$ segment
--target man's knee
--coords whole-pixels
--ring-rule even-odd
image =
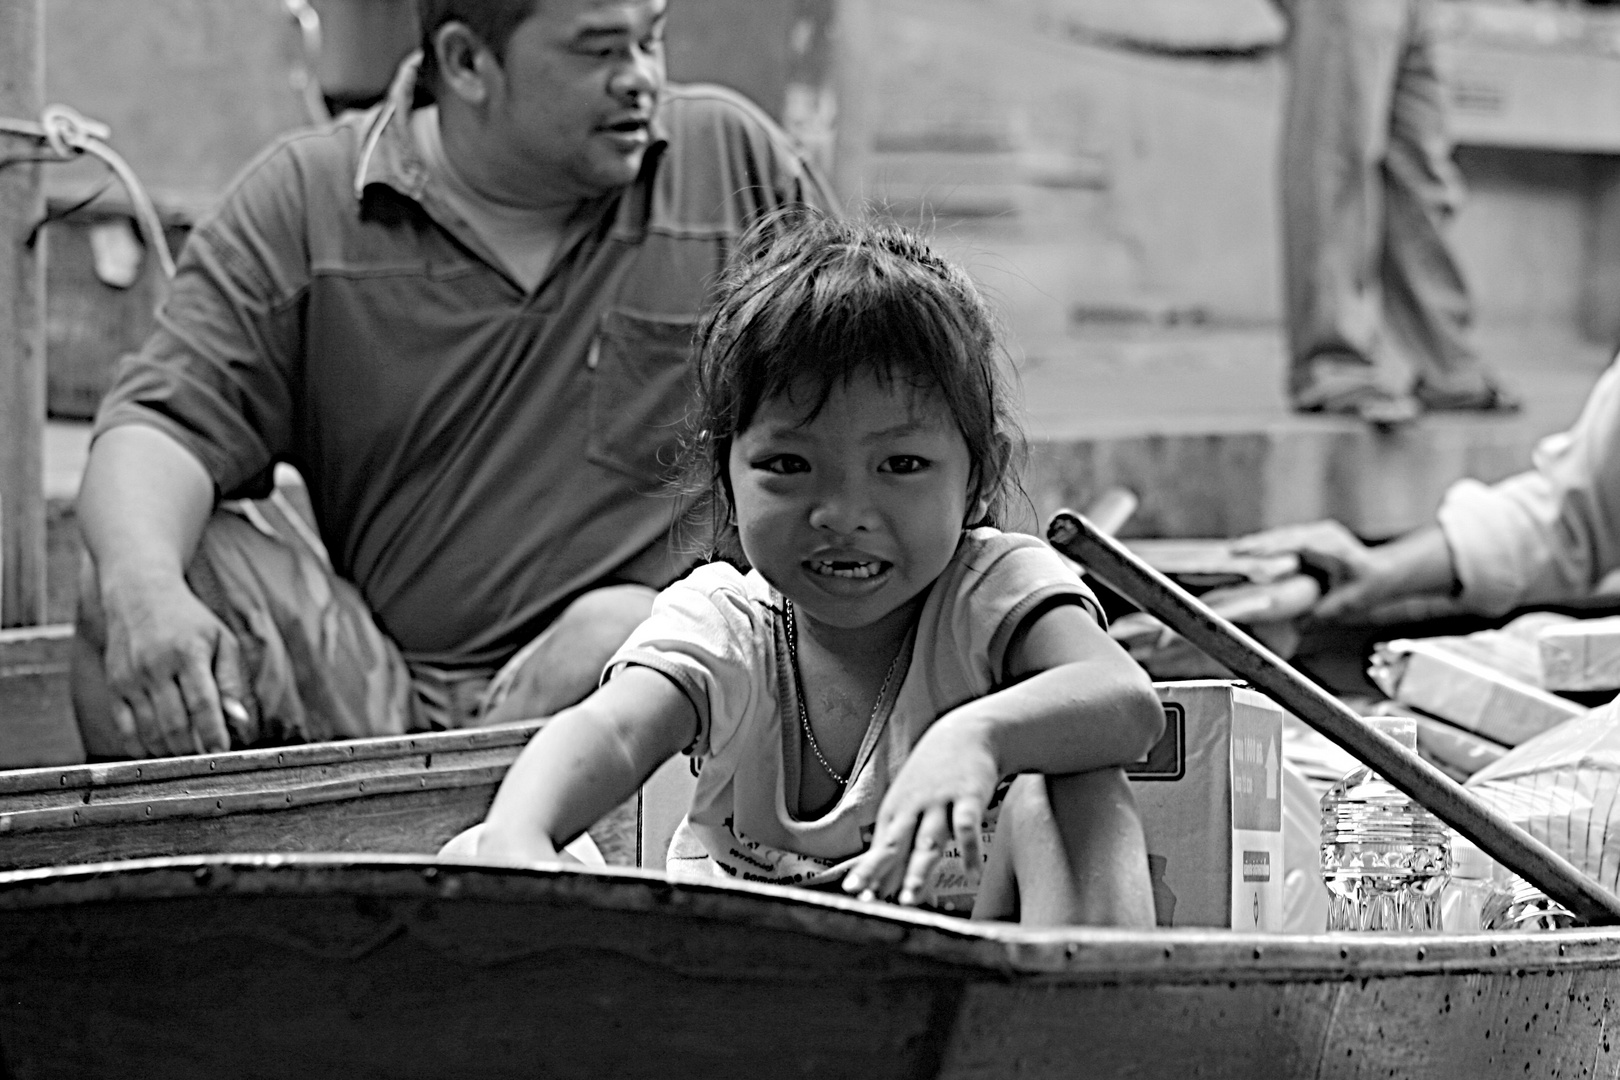
[[[514,656],[493,680],[480,711],[480,723],[493,724],[548,716],[581,700],[595,688],[605,665],[639,624],[649,615],[656,592],[647,586],[628,584],[594,589],[576,598],[550,626]]]
[[[585,629],[601,639],[617,635],[621,643],[650,613],[657,592],[646,585],[624,584],[594,589],[581,595],[566,608],[553,625],[571,630],[575,628]]]

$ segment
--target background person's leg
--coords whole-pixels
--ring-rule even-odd
[[[1445,233],[1464,196],[1463,180],[1454,162],[1445,113],[1444,88],[1435,62],[1431,3],[1415,0],[1411,16],[1411,32],[1398,66],[1384,184],[1387,207],[1384,246],[1387,321],[1393,345],[1406,357],[1415,374],[1420,399],[1433,408],[1513,408],[1504,396],[1499,401],[1471,340],[1472,304],[1465,280]]]
[[[1383,347],[1382,255],[1385,211],[1382,172],[1398,58],[1406,33],[1408,0],[1298,0],[1293,4],[1281,153],[1281,184],[1286,320],[1290,358],[1289,393],[1297,408],[1339,410],[1340,404],[1371,387],[1390,396],[1406,393],[1409,373],[1391,367]]]
[[[991,871],[1004,846],[1014,879],[1018,921],[1027,926],[1094,925],[1148,928],[1156,923],[1145,841],[1134,797],[1122,770],[1114,769],[1062,776],[1024,775],[1015,781],[1003,805],[985,883],[993,888],[982,915],[976,903],[974,918],[995,917],[1004,907],[1004,880]]]
[[[510,659],[491,682],[480,711],[479,724],[495,724],[549,716],[583,699],[597,687],[605,665],[634,629],[649,615],[656,591],[646,586],[627,584],[596,588],[576,598],[549,627]]]
[[[377,628],[355,586],[333,575],[322,559],[304,543],[270,534],[233,511],[220,510],[210,519],[186,574],[188,586],[236,636],[249,689],[242,703],[248,717],[229,720],[233,748],[264,743],[315,741],[404,733],[411,725],[410,676],[394,644]],[[82,571],[72,683],[75,707],[88,754],[118,758],[127,754],[110,716],[102,659],[105,648],[105,623],[95,574],[87,559]]]

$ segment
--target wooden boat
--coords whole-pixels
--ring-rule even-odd
[[[237,852],[347,851],[431,853],[454,834],[481,820],[504,773],[538,725],[528,724],[150,760],[0,772],[0,868],[18,868],[161,855]],[[592,832],[610,863],[638,864],[634,803]]]
[[[646,871],[505,870],[433,864],[404,856],[195,856],[0,873],[0,1077],[195,1077],[766,1077],[1371,1077],[1615,1076],[1620,1046],[1607,1024],[1620,994],[1620,936],[1613,931],[1411,937],[1255,935],[1193,931],[1019,930],[771,886],[674,884]]]
[[[308,853],[340,846],[425,851],[478,817],[528,726],[192,758],[0,773],[0,854],[14,865],[166,852],[256,848],[284,854],[205,854],[0,871],[0,1077],[195,1076],[594,1076],[1127,1077],[1620,1076],[1620,1041],[1607,1030],[1611,1002],[1620,1001],[1620,930],[1605,928],[1536,933],[1310,936],[1195,930],[1030,929],[973,923],[825,894],[736,883],[677,883],[643,870],[498,869],[437,862],[423,855]],[[1420,792],[1453,798],[1440,807],[1594,921],[1610,920],[1620,903],[1462,796],[1381,745],[1352,747]],[[1166,605],[1153,611],[1192,640],[1214,639]],[[1316,717],[1329,734],[1356,719]]]

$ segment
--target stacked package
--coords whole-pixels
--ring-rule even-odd
[[[1550,690],[1576,692],[1620,689],[1620,617],[1584,620],[1568,620],[1545,626],[1539,632],[1537,641],[1543,686]]]
[[[1457,637],[1392,640],[1376,647],[1369,673],[1375,683],[1398,705],[1410,708],[1419,719],[1419,751],[1458,780],[1466,778],[1501,757],[1504,751],[1588,712],[1587,708],[1549,692],[1543,685],[1539,641],[1545,632],[1573,622],[1567,616],[1532,612],[1501,629]]]
[[[1466,786],[1484,800],[1610,890],[1620,887],[1620,724],[1620,703],[1612,703],[1525,743],[1469,779]]]

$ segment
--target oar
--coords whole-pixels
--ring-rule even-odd
[[[1591,925],[1620,924],[1620,899],[1576,869],[1572,864],[1402,745],[1370,727],[1348,707],[1300,675],[1293,668],[1073,511],[1061,510],[1051,518],[1047,532],[1049,543],[1256,687],[1413,798],[1499,862]]]

